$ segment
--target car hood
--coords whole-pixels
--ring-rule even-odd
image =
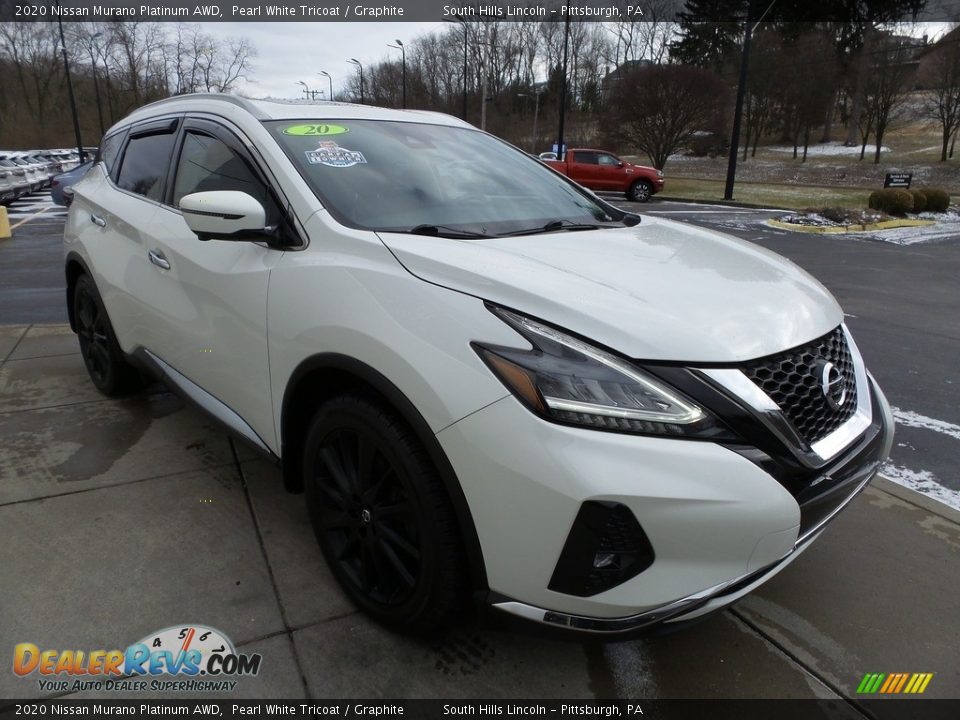
[[[579,334],[633,358],[704,363],[733,363],[765,356],[805,343],[830,331],[842,321],[843,312],[824,286],[785,258],[737,238],[675,222],[645,217],[640,226],[479,240],[461,240],[382,232],[380,238],[409,272],[421,279],[520,311]]]

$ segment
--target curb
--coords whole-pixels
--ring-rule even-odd
[[[871,481],[868,486],[895,497],[900,500],[915,506],[927,512],[954,523],[960,524],[960,510],[956,510],[921,493],[903,486],[878,473]]]
[[[785,222],[774,219],[770,219],[765,222],[769,226],[790,231],[817,234],[843,234],[909,227],[923,227],[936,224],[936,220],[912,220],[908,219],[884,221],[860,225],[838,226],[809,226]]]
[[[771,207],[770,204],[763,204],[747,203],[734,200],[719,200],[699,198],[700,199],[677,197],[673,196],[665,197],[654,196],[650,201],[664,201],[725,206],[762,210],[776,210],[789,211],[788,208]]]

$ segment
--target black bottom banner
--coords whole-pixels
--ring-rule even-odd
[[[419,720],[468,717],[491,718],[622,718],[740,720],[953,720],[960,718],[960,700],[908,699],[868,700],[680,700],[582,701],[532,700],[514,701],[492,700],[339,700],[264,700],[208,701],[198,698],[177,700],[83,700],[61,699],[33,700],[0,700],[0,717],[116,716],[141,717],[177,716],[190,717],[246,717],[327,718],[357,717],[363,720],[401,717]]]

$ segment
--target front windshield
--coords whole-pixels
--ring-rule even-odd
[[[549,225],[569,227],[590,226],[619,219],[615,209],[602,205],[532,157],[489,135],[471,128],[404,122],[369,120],[286,120],[265,123],[315,193],[339,221],[356,228],[386,231],[422,231],[426,228],[439,235],[486,237],[529,231]]]

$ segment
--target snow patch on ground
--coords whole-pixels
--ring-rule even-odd
[[[895,407],[891,407],[891,411],[897,424],[902,425],[906,427],[928,429],[954,438],[960,440],[960,425],[953,424],[948,422],[928,417],[917,413],[913,411],[905,410]]]
[[[891,229],[879,231],[869,231],[865,233],[857,233],[858,236],[868,236],[873,239],[905,246],[934,241],[960,239],[960,216],[939,214],[935,217],[923,218],[923,214],[920,214],[921,219],[935,219],[939,220],[938,224],[924,227],[908,227]]]
[[[945,487],[930,471],[916,471],[887,462],[881,468],[881,474],[899,485],[923,494],[956,510],[960,510],[960,491]]]
[[[807,156],[854,156],[859,157],[861,149],[860,145],[852,147],[845,146],[842,142],[831,142],[822,144],[810,145],[807,150]],[[793,145],[789,146],[773,146],[766,149],[775,152],[792,154],[794,150]],[[875,154],[875,146],[868,145],[865,153],[865,157]],[[797,148],[798,157],[802,156],[803,150],[802,145]],[[882,146],[881,153],[890,151],[890,147]]]

